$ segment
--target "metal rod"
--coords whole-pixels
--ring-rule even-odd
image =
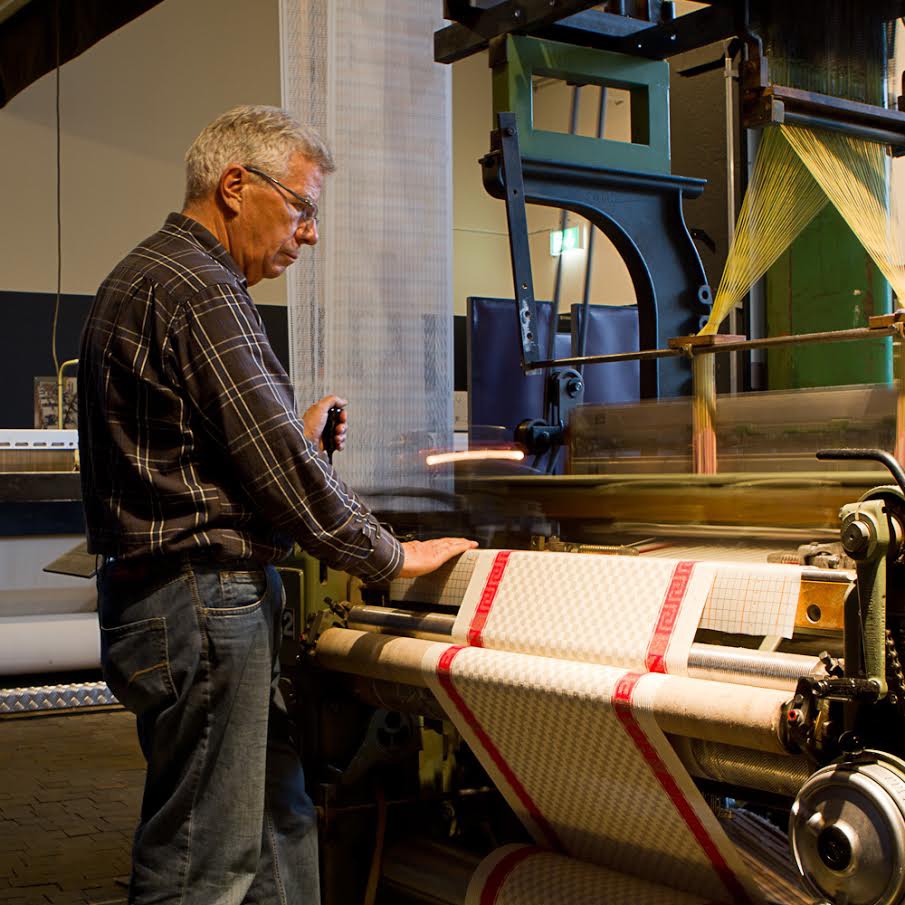
[[[870,328],[865,327],[845,330],[760,338],[734,342],[719,343],[712,345],[689,346],[685,349],[652,349],[630,352],[591,356],[565,358],[552,361],[535,361],[534,366],[539,368],[553,365],[572,366],[634,360],[644,360],[671,357],[687,354],[695,356],[792,345],[805,345],[838,342],[844,342],[887,337],[894,334],[894,327]]]
[[[555,338],[557,330],[562,278],[562,252],[557,259],[552,302],[553,306],[552,319],[547,351],[548,358],[555,359]],[[569,134],[573,135],[577,132],[580,99],[581,85],[577,84],[573,86],[570,115]],[[568,212],[565,208],[560,211],[560,232],[564,234],[567,224]]]
[[[426,640],[448,640],[452,634],[456,616],[438,613],[411,612],[373,606],[356,606],[351,609],[348,619],[348,627],[360,630],[378,629]]]
[[[695,643],[690,648],[688,663],[688,675],[692,677],[774,688],[793,690],[799,676],[812,674],[822,669],[820,662],[814,657],[783,653],[765,653],[761,651]],[[372,606],[357,606],[352,608],[348,621],[349,629],[360,631],[374,631],[427,641],[449,641],[453,633],[456,616],[434,613],[413,613]]]
[[[589,327],[588,318],[595,238],[596,230],[593,224],[588,221],[589,232],[581,311],[579,325],[579,340],[577,352],[579,356],[586,356],[587,348],[587,335]],[[607,94],[606,86],[600,86],[600,92],[596,138],[602,140],[605,130]],[[584,370],[580,366],[578,371]]]
[[[905,145],[905,135],[891,130],[849,122],[812,114],[791,111],[787,108],[783,114],[783,121],[788,124],[812,128],[821,128],[839,132],[869,141],[899,147]]]
[[[902,325],[896,325],[899,327],[895,343],[895,358],[898,373],[895,375],[897,390],[896,415],[896,429],[894,455],[900,464],[905,465],[905,338],[903,334]]]
[[[737,74],[733,67],[733,60],[729,53],[727,45],[724,55],[724,95],[726,122],[727,182],[727,217],[728,223],[727,236],[730,247],[734,239],[736,217],[735,202],[736,183],[735,164],[735,136],[733,80]],[[730,392],[734,393],[738,391],[738,356],[733,356],[730,360]],[[734,334],[738,334],[738,309],[734,305],[729,316],[729,331]]]

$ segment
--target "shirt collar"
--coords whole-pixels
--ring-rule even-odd
[[[166,219],[164,230],[178,233],[196,244],[214,259],[235,274],[242,286],[247,290],[247,279],[229,253],[209,230],[193,219],[181,213],[173,212]]]

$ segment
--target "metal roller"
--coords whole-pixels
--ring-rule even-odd
[[[774,754],[689,738],[671,736],[670,741],[688,771],[692,776],[743,788],[759,790],[777,795],[793,798],[808,779],[811,769],[804,758]]]
[[[815,657],[784,653],[768,653],[750,649],[693,643],[689,654],[688,675],[695,678],[793,691],[800,676],[812,674],[821,674],[824,670],[820,661]],[[437,613],[421,612],[370,606],[358,606],[351,609],[348,621],[349,628],[361,631],[372,631],[429,641],[450,641],[456,616]]]
[[[697,678],[741,684],[749,684],[772,688],[793,690],[800,676],[825,673],[825,669],[819,658],[787,653],[768,653],[750,649],[696,643],[691,645],[688,662],[688,675]]]

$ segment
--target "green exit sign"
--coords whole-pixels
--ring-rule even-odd
[[[583,247],[581,240],[581,230],[580,226],[575,226],[562,230],[550,231],[550,252],[551,256],[559,256],[563,253],[579,249]]]

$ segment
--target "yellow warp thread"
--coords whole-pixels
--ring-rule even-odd
[[[783,124],[765,129],[710,316],[700,334],[715,334],[723,320],[830,199],[901,299],[905,299],[905,258],[898,218],[890,209],[888,162],[885,146],[828,130],[817,130]]]
[[[884,146],[835,132],[782,125],[783,135],[853,231],[901,300],[905,297],[905,280],[899,223],[891,208],[889,193],[888,157]]]
[[[779,129],[771,127],[764,129],[748,188],[745,195],[710,316],[700,333],[704,335],[716,333],[723,320],[824,206],[827,198],[800,158],[795,154]]]

